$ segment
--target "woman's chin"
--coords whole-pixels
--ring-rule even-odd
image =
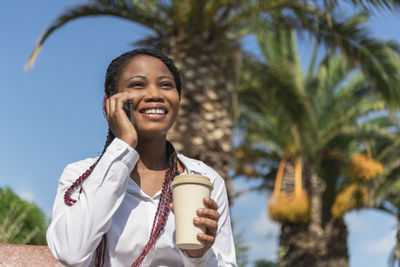
[[[162,128],[152,128],[148,129],[137,129],[138,137],[140,143],[140,140],[156,140],[160,138],[165,138],[167,133],[168,129]]]

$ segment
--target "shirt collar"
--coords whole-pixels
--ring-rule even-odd
[[[177,151],[177,156],[179,160],[183,164],[185,169],[184,171],[185,173],[194,174],[200,174],[208,176],[204,172],[203,168],[201,168],[201,162],[196,160],[191,159],[178,152]],[[127,188],[127,192],[134,194],[136,194],[146,198],[151,198],[146,194],[142,191],[142,190],[131,177],[128,181]],[[160,196],[161,192],[161,190],[159,190],[152,198],[153,199]]]

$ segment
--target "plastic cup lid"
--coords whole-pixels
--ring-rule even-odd
[[[199,184],[207,186],[213,189],[213,184],[211,183],[209,178],[205,176],[197,174],[183,174],[176,176],[171,184],[172,189],[173,188],[178,185],[183,184],[189,184],[187,183],[194,184]]]

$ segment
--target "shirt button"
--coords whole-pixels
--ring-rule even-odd
[[[117,145],[116,148],[118,151],[122,149],[122,146],[121,145]]]

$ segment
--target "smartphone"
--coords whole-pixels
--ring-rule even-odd
[[[133,101],[129,100],[128,101],[124,103],[123,108],[126,113],[132,124],[134,124],[133,117]]]

